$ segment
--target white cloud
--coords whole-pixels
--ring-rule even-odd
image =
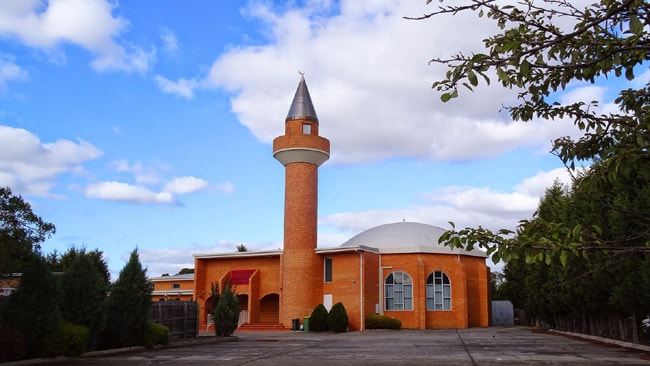
[[[19,66],[17,65],[11,60],[3,59],[0,55],[0,91],[4,88],[9,81],[26,79],[28,77],[28,73]]]
[[[154,166],[147,166],[139,162],[131,163],[125,160],[116,160],[110,163],[110,167],[119,172],[124,172],[132,174],[136,184],[113,181],[107,181],[95,183],[88,186],[85,191],[87,197],[113,201],[118,201],[136,204],[180,204],[177,196],[210,189],[210,183],[203,179],[191,176],[177,177],[167,180],[160,176],[160,172],[171,169],[164,164],[159,163]],[[235,186],[230,187],[230,183],[226,183],[222,186],[217,184],[216,189],[230,194]],[[148,186],[154,186],[161,184],[160,193]]]
[[[179,44],[176,36],[173,31],[168,28],[162,29],[160,37],[163,43],[162,50],[168,53],[173,54],[177,53],[179,50]]]
[[[108,182],[101,182],[89,185],[86,189],[85,193],[87,197],[113,201],[119,201],[140,204],[176,204],[177,202],[172,194],[167,192],[156,193],[145,187],[119,182],[112,181]]]
[[[236,190],[236,186],[232,183],[230,182],[226,182],[224,183],[223,183],[215,185],[215,187],[217,190],[227,194],[232,194]]]
[[[161,168],[160,165],[155,167],[151,166],[146,166],[139,162],[136,162],[132,164],[125,160],[117,160],[110,163],[111,167],[119,172],[128,172],[133,174],[136,182],[139,184],[153,184],[158,183],[162,180],[158,172]],[[167,167],[162,166],[163,169]]]
[[[515,186],[515,191],[531,196],[542,197],[545,193],[547,188],[551,187],[556,180],[560,183],[567,186],[571,186],[572,182],[572,178],[565,168],[558,168],[545,172],[540,172],[536,175],[525,179],[519,184]]]
[[[95,159],[102,155],[101,151],[86,141],[80,140],[76,143],[69,140],[61,139],[54,142],[44,143],[35,135],[28,131],[23,129],[0,125],[0,185],[8,186],[20,193],[44,196],[52,196],[51,190],[57,177],[66,173],[79,173],[83,171],[82,164]]]
[[[187,177],[183,177],[175,178],[165,184],[163,188],[163,192],[167,192],[173,194],[185,194],[194,192],[206,189],[209,185],[208,181],[198,178],[189,176]]]
[[[494,156],[519,148],[550,150],[552,140],[560,136],[576,134],[571,122],[512,123],[506,113],[498,113],[501,106],[515,103],[517,91],[504,89],[493,80],[492,86],[481,85],[474,93],[462,89],[460,97],[448,103],[440,103],[439,94],[430,89],[431,83],[444,75],[445,67],[427,62],[434,57],[446,58],[460,50],[468,52],[482,49],[481,40],[495,31],[493,23],[464,14],[421,21],[404,20],[402,16],[415,16],[433,10],[422,2],[383,0],[368,2],[345,0],[340,2],[340,9],[330,9],[339,2],[310,2],[302,9],[279,10],[264,2],[252,2],[247,9],[247,15],[267,25],[268,44],[233,47],[215,61],[206,80],[200,83],[202,87],[222,88],[233,93],[231,100],[232,110],[260,141],[266,142],[283,133],[282,118],[286,113],[297,84],[299,70],[307,73],[306,78],[321,125],[321,135],[337,142],[332,145],[332,163],[365,162],[397,157],[414,158],[435,161],[454,160],[458,161]],[[177,84],[178,95],[191,95],[181,87],[181,78]],[[268,116],[278,116],[278,123],[269,123]],[[464,29],[450,36],[450,29]]]
[[[155,59],[155,51],[146,51],[139,46],[119,44],[114,39],[127,30],[129,22],[120,16],[114,17],[112,13],[117,4],[106,0],[22,0],[0,2],[0,36],[14,37],[29,46],[55,54],[61,43],[77,45],[92,52],[96,57],[91,64],[97,71],[113,70],[130,72],[134,71],[143,72],[148,70]]]
[[[193,97],[194,91],[199,85],[197,81],[193,79],[188,80],[183,78],[179,78],[176,82],[170,80],[160,75],[156,75],[154,78],[159,88],[164,92],[170,94],[174,94],[181,97],[188,99],[192,99]]]

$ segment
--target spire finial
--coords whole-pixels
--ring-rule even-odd
[[[304,77],[304,73],[302,71],[298,71],[301,76],[301,78],[289,111],[286,120],[302,118],[310,119],[318,123],[318,119],[315,112],[306,84]]]

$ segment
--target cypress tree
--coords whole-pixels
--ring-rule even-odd
[[[231,290],[230,286],[225,286],[224,292],[222,293],[214,310],[213,315],[216,336],[224,337],[232,335],[237,328],[239,320],[239,315],[240,311],[239,302],[235,294]]]

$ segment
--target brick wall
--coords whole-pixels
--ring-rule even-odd
[[[487,326],[487,282],[483,281],[485,274],[484,258],[450,255],[421,253],[423,254],[383,254],[381,260],[383,268],[383,276],[382,285],[391,272],[400,270],[409,274],[413,282],[413,311],[389,311],[384,309],[384,314],[401,320],[404,328],[420,329],[451,328],[465,328],[469,326]],[[432,271],[442,271],[450,278],[452,299],[451,310],[445,311],[426,311],[426,278]]]

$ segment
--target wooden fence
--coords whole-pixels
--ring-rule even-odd
[[[151,321],[161,324],[169,328],[169,335],[170,339],[190,338],[197,337],[199,330],[198,303],[194,301],[155,301],[152,305],[149,317]]]

